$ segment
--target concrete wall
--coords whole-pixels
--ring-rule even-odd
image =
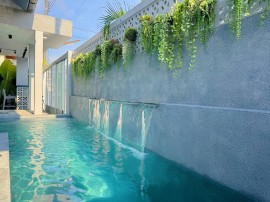
[[[16,85],[19,86],[28,86],[28,58],[21,58],[17,57],[17,61],[16,76]]]
[[[90,80],[74,79],[73,96],[71,98],[71,113],[74,117],[87,122],[87,98],[102,98],[108,100],[120,100],[161,104],[154,111],[149,129],[146,147],[162,156],[194,170],[234,189],[245,193],[259,200],[270,201],[270,177],[269,173],[270,161],[270,90],[270,19],[266,21],[264,28],[258,28],[258,20],[257,15],[244,20],[242,36],[239,42],[234,39],[227,26],[218,27],[215,34],[210,40],[205,52],[201,46],[198,51],[197,64],[193,70],[181,69],[176,78],[158,62],[152,57],[151,59],[142,53],[137,54],[132,66],[126,70],[114,68],[108,71],[103,79],[93,75]]]
[[[75,118],[83,122],[87,122],[88,124],[89,116],[89,98],[85,97],[71,96],[70,99],[70,112],[74,118]]]

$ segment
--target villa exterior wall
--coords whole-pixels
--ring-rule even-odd
[[[28,58],[21,58],[17,57],[17,61],[16,78],[16,85],[19,86],[28,86]]]
[[[241,39],[236,42],[227,25],[219,26],[205,49],[199,47],[196,67],[192,70],[180,69],[176,77],[153,57],[151,58],[143,53],[137,53],[133,64],[127,69],[118,70],[115,66],[105,73],[105,77],[101,78],[97,75],[85,80],[81,79],[74,79],[73,86],[73,95],[70,101],[71,114],[76,118],[88,122],[87,110],[88,106],[87,98],[91,98],[161,104],[154,110],[149,129],[146,144],[146,148],[162,156],[194,170],[234,189],[253,196],[259,200],[270,201],[270,178],[268,170],[270,166],[270,141],[269,137],[270,129],[270,71],[269,67],[270,61],[270,20],[266,21],[263,28],[258,28],[258,20],[257,15],[244,20]]]

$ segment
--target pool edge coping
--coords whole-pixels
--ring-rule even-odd
[[[0,176],[0,202],[11,202],[11,190],[10,171],[10,167],[9,148],[9,143],[8,134],[7,132],[4,132],[0,133]]]
[[[66,118],[70,118],[72,117],[68,114],[46,114],[44,115],[9,115],[1,116],[0,114],[0,121],[17,120],[21,120],[34,119],[38,118],[39,119],[57,119]],[[1,131],[0,133],[1,135]]]

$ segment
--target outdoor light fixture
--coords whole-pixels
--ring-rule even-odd
[[[9,39],[12,39],[12,35],[10,34],[8,35]]]
[[[0,48],[0,52],[1,54],[1,50]]]
[[[27,47],[26,46],[23,53],[23,57],[21,58],[24,58],[27,51]]]
[[[16,50],[14,50],[14,54],[16,54]]]

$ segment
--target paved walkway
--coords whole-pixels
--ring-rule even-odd
[[[9,146],[8,133],[0,133],[0,202],[10,202],[11,200],[10,179],[10,175],[9,160]]]

